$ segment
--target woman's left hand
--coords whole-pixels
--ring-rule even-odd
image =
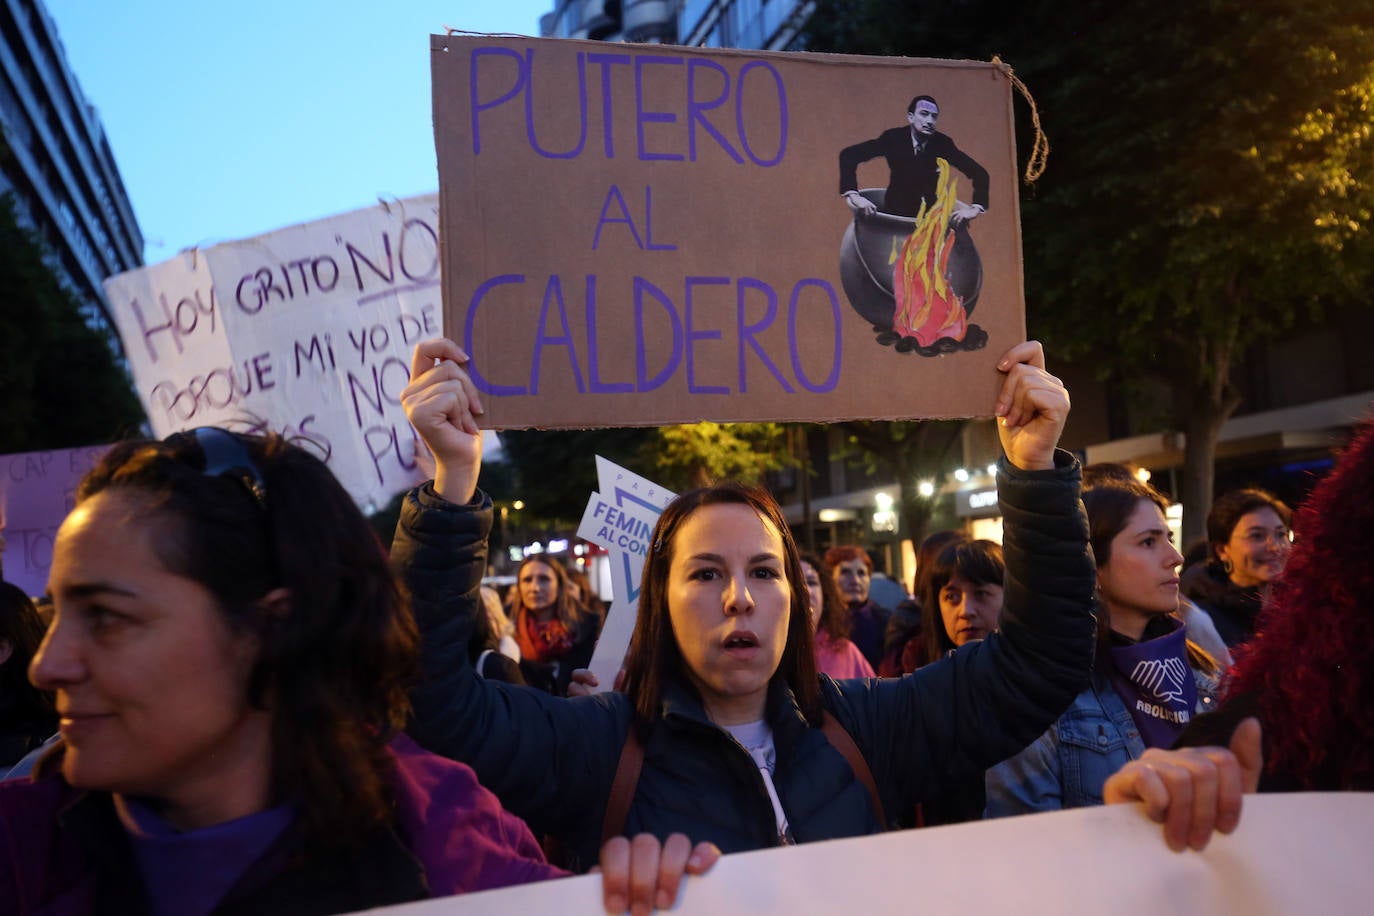
[[[1129,762],[1109,778],[1103,787],[1105,804],[1142,802],[1149,818],[1164,825],[1165,842],[1174,851],[1205,848],[1214,831],[1229,835],[1239,824],[1243,794],[1256,791],[1262,767],[1260,724],[1256,718],[1244,720],[1233,734],[1229,748],[1209,747],[1169,750],[1149,749],[1137,760]]]
[[[464,505],[473,498],[481,465],[482,439],[477,423],[483,411],[477,390],[464,368],[470,358],[453,342],[443,337],[419,342],[413,351],[410,382],[401,392],[400,399],[410,422],[433,454],[436,461],[434,488],[438,495],[455,504]]]
[[[694,845],[683,833],[673,833],[662,845],[653,834],[641,833],[632,840],[622,837],[611,838],[602,848],[599,869],[602,874],[604,907],[608,913],[623,914],[628,910],[638,916],[656,909],[667,909],[674,906],[683,874],[701,875],[710,869],[720,857],[720,851],[714,844],[703,842]]]
[[[1069,395],[1062,382],[1046,371],[1043,349],[1038,341],[1028,341],[1017,345],[1006,352],[998,363],[998,370],[1007,373],[995,407],[1002,448],[1011,464],[1024,470],[1045,470],[1054,468],[1054,453],[1070,409]]]

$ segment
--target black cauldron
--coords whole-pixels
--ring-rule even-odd
[[[870,216],[857,212],[843,235],[840,255],[840,272],[843,287],[852,307],[879,332],[892,332],[895,307],[895,293],[893,287],[893,266],[889,262],[895,241],[898,250],[915,229],[915,219],[882,212],[886,189],[870,188],[858,192],[877,205],[878,211]],[[967,223],[962,222],[953,226],[955,235],[947,266],[947,281],[955,294],[962,297],[965,314],[971,317],[981,289],[982,273],[981,260],[968,232]]]

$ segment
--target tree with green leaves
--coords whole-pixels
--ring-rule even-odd
[[[598,454],[670,489],[681,491],[726,478],[759,483],[765,472],[786,466],[788,459],[784,427],[779,424],[720,424],[706,422],[653,428],[618,428],[591,430],[506,430],[500,434],[510,474],[510,498],[524,501],[528,518],[548,523],[575,524],[597,484],[594,457]]]
[[[1050,167],[1024,212],[1027,277],[1035,322],[1054,351],[1079,360],[1110,354],[1102,367],[1162,380],[1172,393],[1170,419],[1187,441],[1180,484],[1185,542],[1201,537],[1213,494],[1213,469],[1220,428],[1242,403],[1231,374],[1248,349],[1316,321],[1326,308],[1367,297],[1374,251],[1374,2],[1205,2],[1136,5],[1089,4],[1100,14],[1075,35],[1064,35],[1031,75],[1055,148]]]
[[[500,432],[505,464],[509,466],[509,492],[494,491],[493,495],[498,501],[520,499],[525,505],[526,519],[549,524],[576,525],[581,518],[590,494],[597,490],[597,475],[594,457],[599,455],[633,470],[640,468],[641,447],[653,431],[641,428],[613,428],[609,429],[544,430],[533,429],[505,430]]]
[[[939,479],[948,469],[950,457],[960,439],[965,421],[847,421],[838,425],[871,470],[881,470],[898,482],[899,537],[908,538],[918,543],[923,539],[934,508],[933,497],[922,496],[919,491],[919,481]]]
[[[145,417],[125,369],[118,363],[104,334],[89,324],[74,293],[62,285],[46,261],[44,248],[32,231],[18,224],[11,195],[0,196],[0,389],[4,398],[4,419],[0,426],[0,454],[103,444],[137,431]]]
[[[1167,417],[1188,438],[1181,487],[1186,541],[1201,535],[1212,488],[1216,444],[1221,427],[1241,403],[1231,374],[1247,350],[1300,328],[1334,305],[1367,300],[1374,255],[1374,0],[1191,0],[1138,5],[1089,0],[1077,4],[976,2],[912,5],[870,0],[820,0],[811,45],[818,50],[984,58],[998,52],[1033,90],[1053,150],[1045,176],[1023,198],[1022,220],[1030,326],[1055,356],[1097,362],[1103,375],[1159,379],[1172,391]]]
[[[788,464],[785,427],[776,423],[728,423],[701,422],[657,428],[640,450],[649,477],[669,488],[681,491],[704,486],[726,479],[758,484],[766,472],[780,469]]]

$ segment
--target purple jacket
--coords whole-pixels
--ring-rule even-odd
[[[495,796],[480,785],[470,767],[426,752],[402,734],[393,739],[395,818],[392,828],[370,837],[363,850],[346,861],[288,865],[295,851],[291,829],[241,878],[216,910],[227,913],[328,913],[483,890],[563,876],[567,873],[549,865],[525,823],[503,809]],[[7,914],[90,914],[112,910],[136,914],[148,906],[140,878],[108,794],[76,790],[56,772],[0,783],[0,910]]]

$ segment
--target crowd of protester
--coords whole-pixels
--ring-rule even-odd
[[[524,558],[517,571],[515,584],[509,591],[507,602],[524,682],[556,696],[566,696],[573,671],[589,665],[603,616],[582,600],[579,587],[576,595],[567,570],[562,564],[543,555],[532,555]]]
[[[616,690],[579,690],[605,611],[586,578],[542,556],[525,560],[505,601],[483,585],[493,502],[479,487],[482,405],[457,345],[439,338],[418,345],[402,404],[436,462],[435,478],[407,494],[389,557],[323,462],[284,440],[208,428],[116,445],[85,478],[57,538],[43,607],[8,585],[0,593],[0,769],[17,768],[0,786],[0,903],[19,913],[129,913],[340,912],[559,877],[600,865],[607,911],[669,907],[685,874],[702,874],[723,853],[1084,805],[1141,802],[1173,849],[1199,848],[1238,825],[1241,790],[1374,789],[1372,576],[1363,560],[1373,529],[1374,428],[1366,425],[1297,514],[1263,490],[1222,495],[1209,516],[1207,559],[1188,572],[1168,533],[1165,498],[1118,466],[1086,468],[1057,446],[1070,403],[1035,342],[1017,345],[1001,358],[999,498],[1006,533],[1003,545],[939,531],[921,544],[912,592],[875,601],[872,557],[857,545],[804,556],[768,492],[727,483],[682,494],[661,512],[644,566],[635,631]]]

